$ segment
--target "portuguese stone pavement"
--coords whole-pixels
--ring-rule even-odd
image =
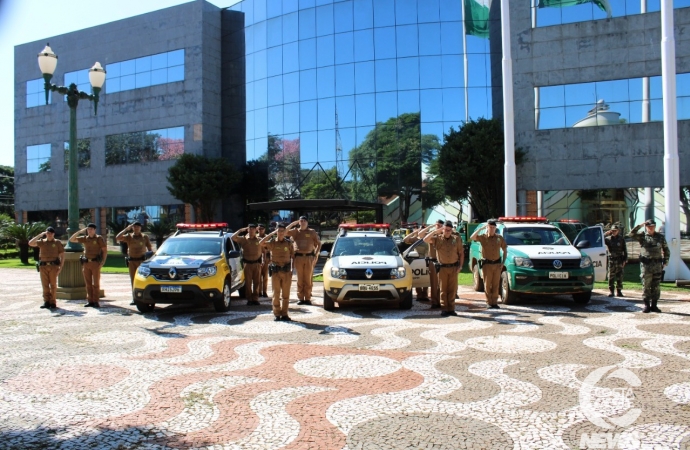
[[[56,312],[42,309],[38,273],[23,269],[0,270],[0,449],[188,449],[544,449],[615,448],[690,449],[690,294],[665,292],[660,303],[663,314],[641,314],[639,291],[623,299],[610,299],[599,292],[587,307],[576,307],[569,298],[533,299],[496,310],[485,309],[481,294],[462,288],[456,307],[458,317],[443,317],[418,301],[409,312],[379,306],[341,308],[325,313],[317,296],[313,306],[290,305],[291,322],[273,322],[268,298],[252,308],[237,299],[228,313],[218,314],[210,307],[161,306],[151,313],[139,314],[129,303],[129,283],[127,275],[104,275],[101,283],[106,293],[102,309],[82,308],[83,301],[60,301]]]

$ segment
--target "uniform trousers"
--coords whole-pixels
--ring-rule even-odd
[[[419,287],[415,288],[417,299],[428,299],[428,291],[427,287]]]
[[[310,300],[312,295],[312,289],[313,283],[312,279],[313,271],[313,256],[296,256],[294,260],[294,265],[297,272],[297,294],[298,300]]]
[[[268,291],[268,277],[269,279],[268,271],[269,261],[267,257],[264,257],[264,261],[261,265],[260,278],[261,293],[265,295]]]
[[[85,282],[88,303],[92,303],[96,304],[99,302],[100,290],[101,263],[97,261],[89,261],[82,264],[82,270]]]
[[[430,291],[431,304],[433,306],[439,306],[440,302],[439,295],[440,297],[439,288],[439,279],[435,264],[431,261],[429,264]]]
[[[482,264],[482,271],[486,301],[489,306],[497,305],[497,301],[499,294],[500,279],[502,268],[502,264]]]
[[[144,261],[134,261],[130,260],[128,264],[128,268],[130,277],[131,285],[133,288],[133,281],[137,271],[139,267],[142,263]],[[132,295],[134,295],[133,290],[132,291]]]
[[[245,297],[250,301],[258,301],[260,288],[261,263],[249,263],[244,265],[245,285]]]
[[[56,301],[57,279],[59,266],[55,265],[45,265],[43,266],[39,266],[41,283],[42,283],[44,303],[55,306],[56,305]]]
[[[643,296],[646,301],[651,301],[655,307],[660,297],[660,284],[662,280],[662,276],[663,266],[662,262],[651,261],[646,263],[642,262],[640,264],[641,270],[640,277],[643,284],[644,291]]]
[[[614,283],[618,290],[622,289],[623,285],[624,263],[623,264],[624,259],[621,257],[617,257],[613,256],[609,258],[608,265],[608,281],[610,290],[614,290]]]
[[[440,291],[440,297],[441,307],[443,311],[455,311],[455,298],[457,293],[458,281],[458,276],[456,267],[441,267],[439,271],[438,276]]]
[[[292,273],[289,271],[282,271],[278,272],[274,272],[271,278],[273,292],[272,305],[273,313],[276,317],[283,316],[288,316],[288,311],[290,292],[292,277]]]

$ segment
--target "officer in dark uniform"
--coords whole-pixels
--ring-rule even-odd
[[[101,270],[107,258],[107,244],[104,238],[96,233],[97,226],[93,223],[89,223],[86,228],[77,231],[70,237],[69,241],[73,243],[79,243],[83,245],[84,252],[81,258],[82,264],[82,270],[85,282],[87,293],[87,303],[83,306],[99,308],[100,284],[100,280]]]
[[[152,251],[152,245],[148,236],[142,233],[142,226],[140,222],[136,221],[116,235],[116,240],[127,244],[127,263],[132,287],[133,285],[133,280],[140,265],[146,259],[145,255],[146,251]],[[130,305],[136,305],[133,299]],[[131,233],[127,233],[131,230]]]
[[[436,255],[440,267],[438,273],[440,292],[440,298],[442,310],[441,316],[456,316],[455,307],[455,302],[458,284],[458,275],[464,263],[464,249],[461,237],[453,232],[453,225],[451,221],[446,221],[442,230],[436,230],[426,236],[424,241],[433,245],[436,250]]]
[[[609,254],[608,265],[608,272],[609,288],[610,292],[609,297],[614,297],[614,283],[617,288],[617,295],[623,298],[622,285],[624,269],[628,258],[626,241],[620,234],[620,225],[614,224],[611,229],[605,232],[605,243],[608,249]]]
[[[670,258],[670,250],[668,246],[664,235],[655,231],[656,223],[652,218],[632,229],[628,236],[641,245],[640,255],[641,277],[644,289],[644,299],[645,307],[642,313],[657,312],[662,312],[657,306],[660,295],[660,283],[662,280],[662,273]],[[645,225],[645,233],[638,233],[638,229]]]
[[[46,231],[36,236],[29,241],[29,246],[39,248],[39,269],[43,292],[44,305],[39,308],[44,308],[53,309],[57,308],[56,301],[57,279],[63,265],[64,259],[64,247],[61,241],[55,239],[55,231],[53,227],[48,227]]]

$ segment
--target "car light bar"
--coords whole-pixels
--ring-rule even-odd
[[[353,231],[357,231],[390,230],[390,224],[340,224],[339,227],[341,229]]]
[[[193,224],[183,223],[179,223],[175,226],[179,229],[222,229],[228,227],[228,223],[199,223]]]
[[[581,223],[581,221],[577,219],[559,219],[558,222],[561,223]]]
[[[520,222],[541,223],[547,223],[547,217],[527,216],[515,216],[513,217],[499,217],[497,221],[504,222]]]

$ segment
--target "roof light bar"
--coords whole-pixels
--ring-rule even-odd
[[[340,224],[339,227],[341,229],[353,231],[376,231],[384,229],[389,231],[390,227],[390,224]]]
[[[226,228],[228,227],[228,223],[199,223],[193,224],[183,223],[179,223],[175,226],[179,229],[209,229],[214,230]]]
[[[547,217],[527,216],[513,216],[511,217],[499,217],[497,221],[504,222],[520,222],[541,223],[547,223]]]
[[[581,221],[577,219],[559,219],[558,222],[561,223],[581,223]]]

